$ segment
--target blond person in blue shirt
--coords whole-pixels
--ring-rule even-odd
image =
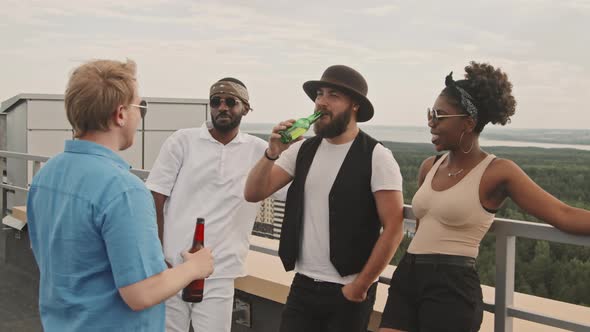
[[[40,270],[39,308],[44,331],[164,331],[165,313],[164,301],[195,279],[207,277],[213,270],[213,260],[209,250],[205,249],[193,254],[184,253],[184,263],[167,270],[158,239],[154,203],[150,193],[140,179],[129,172],[130,167],[116,152],[131,147],[139,123],[147,110],[147,104],[139,99],[135,75],[136,67],[133,61],[122,62],[106,60],[99,60],[87,63],[75,69],[69,80],[65,97],[67,117],[74,129],[76,140],[66,141],[65,151],[50,159],[33,180],[28,197],[28,222],[33,252]]]

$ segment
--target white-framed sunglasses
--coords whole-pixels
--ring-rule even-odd
[[[431,121],[436,122],[441,120],[439,119],[454,117],[463,117],[470,116],[467,114],[438,114],[439,110],[428,108],[427,109],[427,115],[428,121]]]
[[[129,104],[129,106],[138,107],[142,118],[145,117],[146,113],[147,113],[148,105],[147,101],[143,100],[141,100],[139,104]]]

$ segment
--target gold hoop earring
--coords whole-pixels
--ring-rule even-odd
[[[458,142],[459,147],[464,154],[467,154],[471,152],[473,148],[474,144],[474,141],[472,140],[470,148],[466,151],[462,149],[462,140],[464,136],[465,132],[466,131],[463,131],[460,137],[459,144]]]

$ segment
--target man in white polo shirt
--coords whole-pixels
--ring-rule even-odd
[[[152,191],[156,206],[159,236],[163,244],[165,258],[170,267],[182,263],[181,253],[191,247],[196,218],[201,217],[205,219],[205,244],[212,251],[215,263],[215,272],[205,281],[204,298],[201,303],[189,303],[182,301],[180,292],[166,302],[166,331],[187,332],[191,321],[195,332],[230,331],[235,278],[245,275],[244,263],[249,247],[249,240],[259,204],[246,202],[243,195],[247,173],[264,152],[267,144],[264,140],[239,131],[240,120],[251,110],[247,88],[242,82],[234,78],[223,78],[211,86],[210,94],[211,123],[206,123],[200,128],[181,129],[169,137],[164,144],[146,182],[147,187]]]

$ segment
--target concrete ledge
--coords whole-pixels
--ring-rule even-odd
[[[22,206],[15,206],[12,210],[12,214],[5,216],[2,220],[2,224],[13,228],[19,231],[23,229],[26,224],[27,220],[26,213],[26,207]]]
[[[5,216],[2,220],[2,224],[13,228],[19,231],[23,229],[27,222],[26,211],[26,206],[16,206],[12,208],[12,214]]]
[[[13,228],[19,231],[23,229],[26,224],[26,222],[24,222],[16,218],[11,215],[6,215],[2,220],[2,224]]]
[[[235,287],[240,290],[282,304],[286,302],[294,272],[285,272],[279,257],[250,250],[245,266],[248,276],[236,279]],[[514,293],[514,306],[563,319],[587,323],[590,316],[590,308],[520,293]],[[369,327],[369,331],[377,331],[387,298],[388,285],[380,283],[378,286],[376,300],[373,313],[371,317]],[[533,331],[538,332],[561,331],[565,330],[555,328],[519,319],[513,319],[514,325],[514,331]],[[273,250],[278,250],[278,241],[259,237],[252,236],[251,244]],[[481,331],[494,331],[494,314],[485,311]],[[494,288],[482,285],[484,301],[494,304]],[[391,277],[395,267],[390,265],[381,276]]]
[[[26,207],[27,206],[14,206],[12,209],[12,216],[15,218],[20,220],[25,223],[27,222]]]

